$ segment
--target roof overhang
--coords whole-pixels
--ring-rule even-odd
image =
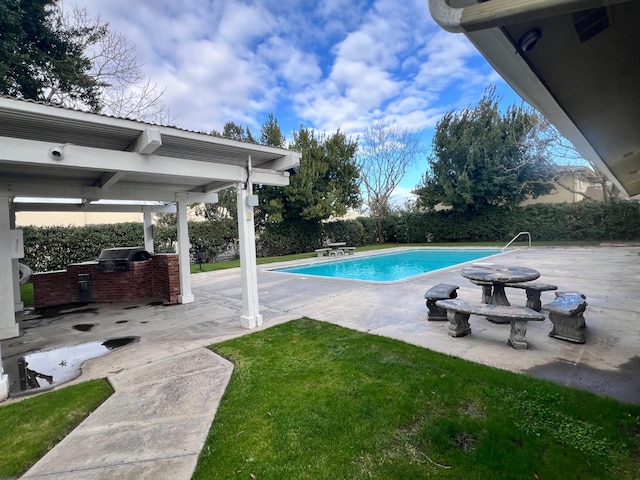
[[[577,148],[579,152],[629,196],[640,194],[640,39],[640,2],[625,0],[490,0],[479,3],[472,0],[430,0],[429,5],[433,19],[448,31],[464,33],[494,68],[522,98],[541,112]]]
[[[216,202],[218,190],[248,182],[285,187],[289,182],[289,171],[300,164],[300,152],[241,142],[205,134],[62,108],[28,101],[0,98],[0,195],[12,197],[53,198],[77,198],[83,201],[76,207],[59,205],[61,210],[79,208],[111,211],[131,208],[141,210],[142,206],[125,207],[117,204],[95,206],[95,202],[101,200],[154,201],[162,204],[179,200],[191,202]],[[52,209],[50,203],[38,206],[21,204],[20,209]]]

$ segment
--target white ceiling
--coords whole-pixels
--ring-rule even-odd
[[[462,31],[509,84],[527,101],[542,113],[572,142],[584,157],[606,174],[629,196],[640,194],[640,27],[640,2],[619,0],[490,0],[464,8],[450,9],[446,0],[430,0],[430,8],[435,20],[451,31]],[[531,50],[526,51],[519,46],[523,36],[537,28],[542,36]]]

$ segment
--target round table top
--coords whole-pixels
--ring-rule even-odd
[[[523,267],[513,267],[497,265],[474,265],[463,268],[461,274],[468,279],[479,281],[496,283],[512,283],[532,281],[540,277],[540,273],[534,269]]]

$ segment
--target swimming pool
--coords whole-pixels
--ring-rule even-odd
[[[382,282],[391,282],[401,280],[436,270],[471,261],[501,253],[501,249],[433,249],[418,249],[346,259],[328,261],[323,263],[275,269],[271,271],[288,273]]]

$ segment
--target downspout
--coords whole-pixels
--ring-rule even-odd
[[[469,32],[529,21],[581,11],[604,6],[626,2],[630,0],[491,0],[459,8],[454,8],[449,5],[451,0],[429,0],[429,8],[432,18],[445,30],[454,33]]]

